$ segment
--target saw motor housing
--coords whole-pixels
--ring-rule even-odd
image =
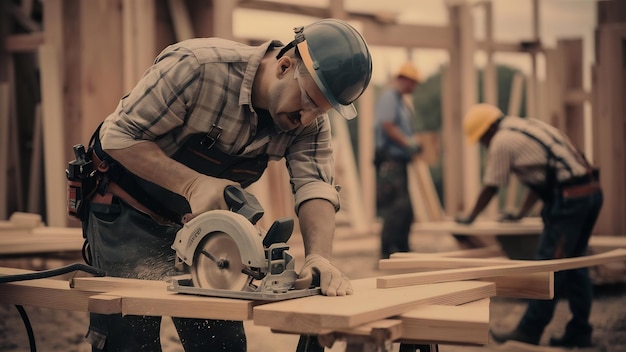
[[[235,212],[223,210],[214,210],[206,212],[195,217],[184,225],[178,232],[172,247],[177,253],[176,263],[177,269],[183,269],[185,265],[197,271],[203,269],[194,266],[199,264],[194,262],[200,245],[207,236],[212,236],[219,233],[228,235],[236,245],[239,250],[240,258],[230,258],[230,260],[241,260],[243,274],[248,275],[249,279],[242,291],[255,292],[283,293],[292,289],[295,281],[298,276],[295,270],[295,261],[292,255],[288,253],[289,246],[283,242],[272,243],[272,238],[288,239],[293,228],[293,219],[287,219],[277,220],[263,238],[263,234],[245,217]],[[198,286],[198,282],[194,282],[194,286]],[[276,231],[281,232],[277,236]]]

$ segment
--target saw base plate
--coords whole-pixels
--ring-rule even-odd
[[[179,293],[199,295],[215,297],[269,301],[275,301],[291,299],[317,295],[321,294],[321,290],[319,287],[299,290],[290,290],[286,292],[279,292],[275,293],[269,292],[243,291],[239,291],[220,289],[201,288],[193,286],[193,281],[189,275],[183,275],[170,278],[167,290]]]

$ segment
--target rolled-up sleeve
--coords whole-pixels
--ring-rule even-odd
[[[325,199],[332,203],[337,212],[340,207],[339,194],[334,185],[334,161],[331,140],[330,122],[328,115],[324,115],[316,120],[316,122],[306,128],[295,140],[293,144],[289,147],[285,156],[291,184],[295,199],[295,211],[297,215],[300,206],[303,202],[313,199]]]

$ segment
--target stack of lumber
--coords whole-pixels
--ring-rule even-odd
[[[402,270],[402,273],[354,281],[355,295],[337,298],[317,296],[263,305],[254,308],[254,324],[270,327],[273,331],[294,333],[351,335],[368,334],[373,339],[383,325],[393,323],[394,328],[387,329],[387,335],[397,341],[408,342],[414,341],[446,343],[485,344],[489,342],[489,305],[484,303],[492,296],[540,299],[552,299],[554,271],[590,266],[613,261],[622,261],[626,259],[626,249],[620,249],[593,256],[545,261],[514,261],[502,259],[441,258],[435,255],[408,254],[404,257],[380,260],[380,268],[386,270]],[[471,337],[462,335],[465,328],[471,331]],[[482,304],[466,305],[470,302],[482,300]],[[487,295],[477,298],[477,294]],[[487,286],[470,286],[470,284]]]
[[[70,280],[40,279],[0,284],[0,303],[110,314],[114,313],[236,320],[252,320],[256,325],[269,327],[273,332],[317,335],[321,338],[350,338],[360,337],[369,343],[387,341],[418,343],[449,343],[475,345],[487,344],[489,340],[489,298],[495,296],[542,299],[553,298],[553,272],[610,262],[626,260],[626,249],[618,249],[592,256],[546,261],[512,261],[504,259],[441,258],[435,255],[401,256],[379,261],[382,269],[404,271],[400,273],[351,281],[355,290],[353,295],[340,297],[312,296],[277,302],[258,301],[188,295],[167,291],[167,282],[101,277],[77,277]],[[0,276],[22,273],[27,271],[0,267]]]
[[[43,224],[40,215],[27,213],[13,213],[8,221],[0,221],[0,257],[8,256],[27,255],[58,252],[73,252],[81,250],[83,243],[82,232],[80,228],[57,227],[48,227]]]

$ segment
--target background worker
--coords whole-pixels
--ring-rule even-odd
[[[536,256],[540,260],[582,256],[587,254],[588,241],[603,203],[603,195],[599,185],[597,173],[587,161],[584,155],[576,149],[565,135],[552,126],[536,119],[505,116],[497,107],[487,104],[477,104],[468,110],[463,124],[469,144],[478,141],[489,149],[483,182],[484,186],[472,211],[467,217],[457,217],[457,223],[470,224],[487,205],[499,188],[507,183],[509,173],[513,172],[530,190],[522,204],[518,214],[505,216],[509,220],[518,220],[525,216],[539,198],[544,202],[541,214],[544,226]],[[550,345],[565,347],[589,347],[592,343],[592,327],[589,322],[593,296],[588,267],[554,273],[554,298],[550,300],[532,300],[515,330],[505,333],[492,332],[494,340],[501,343],[511,339],[532,344],[538,344],[545,328],[551,320],[558,300],[567,293],[572,319],[568,322],[563,337],[550,339]]]
[[[223,193],[226,186],[236,184],[246,187],[260,178],[270,160],[286,159],[306,257],[296,283],[299,289],[309,287],[314,278],[319,279],[322,293],[329,296],[340,296],[353,293],[350,281],[330,261],[336,213],[340,205],[335,184],[328,111],[332,109],[347,119],[357,116],[353,103],[369,85],[372,67],[371,57],[365,41],[355,29],[342,20],[326,19],[295,29],[295,39],[287,45],[274,40],[255,47],[216,38],[198,38],[171,45],[161,53],[133,90],[122,98],[115,112],[109,115],[95,134],[94,148],[98,163],[99,187],[83,223],[93,264],[114,276],[144,279],[163,279],[174,269],[175,254],[171,247],[176,233],[181,227],[181,215],[189,213],[197,214],[216,209],[227,209]],[[160,351],[159,332],[161,317],[107,315],[92,314],[88,338],[95,351]],[[246,351],[246,340],[242,322],[173,318],[176,328],[185,351]]]
[[[381,258],[388,258],[392,252],[409,252],[409,238],[410,230],[413,220],[413,211],[408,189],[407,170],[407,165],[415,155],[421,153],[422,147],[415,133],[413,108],[403,99],[407,95],[412,94],[419,81],[418,70],[410,63],[404,63],[393,78],[388,89],[381,93],[376,105],[375,114],[375,162],[377,177],[377,206],[381,213],[383,224],[381,234]]]

